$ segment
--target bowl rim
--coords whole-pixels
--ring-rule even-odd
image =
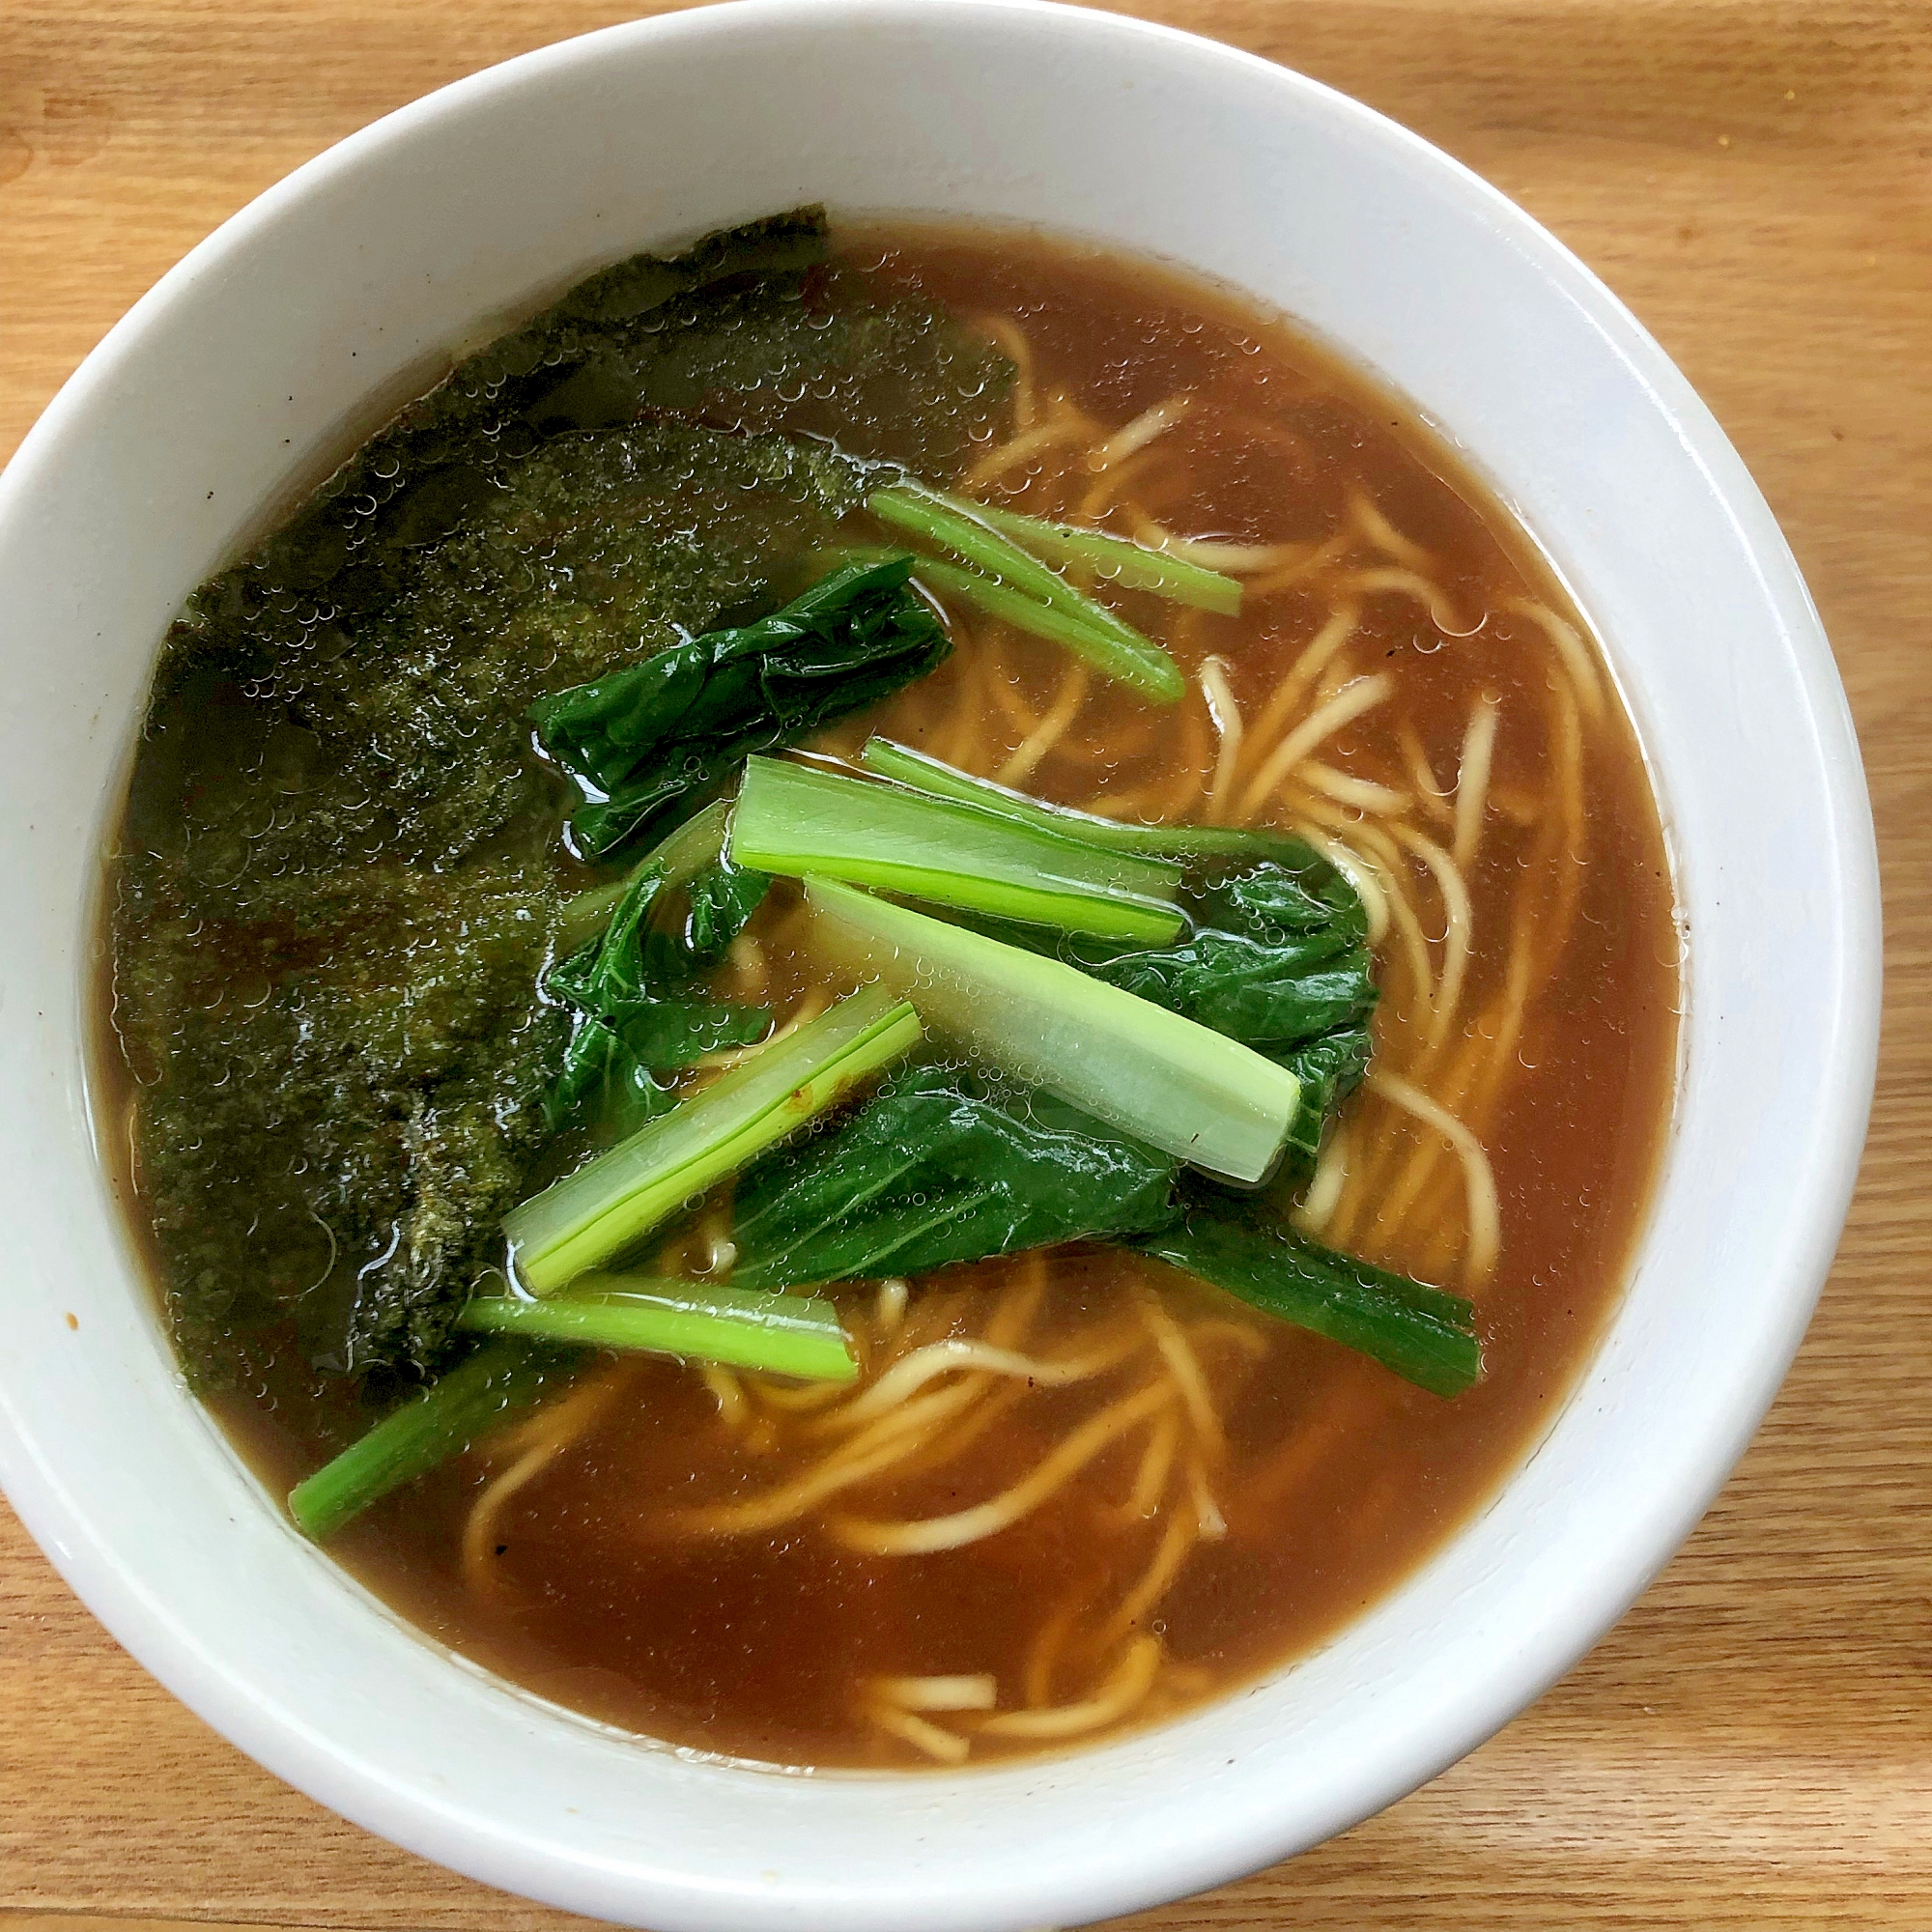
[[[810,17],[826,24],[943,14],[1051,21],[1057,31],[1138,41],[1152,61],[1179,48],[1264,73],[1285,96],[1445,177],[1606,336],[1681,426],[1685,452],[1728,511],[1793,650],[1818,749],[1837,873],[1831,883],[1845,960],[1836,1081],[1817,1096],[1815,1140],[1830,1151],[1811,1175],[1810,1240],[1790,1253],[1735,1384],[1741,1392],[1679,1457],[1701,1470],[1625,1523],[1594,1571],[1574,1578],[1568,1605],[1529,1634],[1499,1680],[1445,1704],[1378,1778],[1339,1783],[1326,1814],[1269,1835],[1236,1805],[1188,1859],[1075,1895],[1063,1885],[990,1877],[980,1918],[947,1909],[945,1924],[1010,1923],[1129,1909],[1231,1878],[1359,1821],[1465,1753],[1562,1675],[1628,1607],[1702,1515],[1759,1425],[1800,1343],[1833,1253],[1857,1174],[1876,1069],[1880,993],[1878,872],[1871,818],[1848,706],[1817,613],[1775,519],[1722,431],[1654,340],[1591,270],[1512,201],[1433,145],[1338,91],[1258,56],[1158,23],[1038,0],[729,0],[727,4],[626,22],[543,47],[455,81],[387,115],[315,156],[220,224],[137,301],[65,383],[0,476],[0,527],[22,514],[40,469],[169,306],[305,199],[418,128],[620,46],[729,38]],[[319,1736],[291,1734],[198,1645],[157,1592],[118,1565],[103,1531],[21,1428],[0,1383],[0,1478],[27,1528],[101,1622],[175,1694],[270,1769],[354,1820],[470,1875],[585,1912],[610,1911],[611,1896],[587,1875],[572,1881],[535,1848],[465,1832],[449,1809],[420,1793],[372,1782]],[[789,1918],[680,1896],[667,1924],[838,1924],[837,1910]],[[673,1902],[670,1890],[645,1903],[661,1913]],[[875,1914],[847,1923],[885,1924]]]

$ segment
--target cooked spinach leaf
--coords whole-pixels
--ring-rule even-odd
[[[1177,1215],[1171,1201],[1178,1162],[1149,1147],[1112,1134],[1092,1118],[1048,1094],[1003,1087],[954,1065],[925,1064],[896,1076],[863,1110],[833,1130],[770,1158],[745,1175],[736,1197],[733,1236],[740,1254],[732,1279],[744,1285],[795,1286],[890,1274],[921,1273],[956,1263],[1080,1239],[1125,1236],[1166,1227]]]
[[[696,797],[719,787],[754,753],[796,742],[821,725],[876,702],[939,665],[951,646],[937,616],[908,586],[912,558],[836,570],[780,610],[748,625],[704,634],[598,680],[545,696],[528,713],[547,753],[577,781],[586,799],[572,815],[573,834],[586,852],[603,853]]]
[[[1303,1179],[1313,1169],[1328,1122],[1367,1071],[1373,1045],[1366,1022],[1351,1023],[1284,1050],[1270,1050],[1271,1056],[1295,1074],[1301,1083],[1300,1103],[1285,1152],[1285,1169],[1290,1179]]]
[[[1135,1243],[1141,1251],[1238,1296],[1260,1309],[1370,1356],[1410,1381],[1439,1396],[1459,1395],[1479,1378],[1483,1361],[1471,1302],[1323,1247],[1267,1214],[1260,1206],[1203,1189],[1180,1221]]]
[[[1075,941],[1076,961],[1097,977],[1278,1058],[1291,1045],[1364,1019],[1377,999],[1361,904],[1341,873],[1311,851],[1304,864],[1270,856],[1190,880],[1181,899],[1197,929],[1187,941],[1170,948],[1105,952]]]
[[[547,989],[576,1009],[577,1018],[558,1080],[546,1100],[547,1118],[554,1126],[589,1110],[604,1132],[622,1136],[673,1102],[658,1076],[688,1066],[704,1054],[760,1040],[772,1026],[770,1010],[706,999],[696,985],[762,901],[770,879],[730,863],[723,854],[724,808],[719,805],[678,830],[635,869],[602,932],[548,974]]]

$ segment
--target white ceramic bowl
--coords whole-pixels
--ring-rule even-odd
[[[482,73],[394,115],[309,164],[228,223],[141,301],[65,387],[0,484],[0,811],[9,856],[0,1034],[0,1222],[10,1235],[0,1371],[0,1478],[35,1536],[110,1630],[190,1706],[266,1765],[355,1821],[458,1869],[586,1914],[655,1927],[963,1932],[1086,1920],[1201,1889],[1305,1847],[1388,1803],[1468,1750],[1552,1681],[1614,1620],[1696,1520],[1757,1424],[1802,1334],[1841,1228],[1871,1094],[1880,971],[1875,860],[1856,745],[1826,640],[1781,536],[1742,465],[1686,383],[1612,297],[1534,222],[1442,155],[1343,97],[1231,50],[1127,19],[1006,0],[752,0],[595,34]],[[458,1663],[400,1624],[291,1530],[183,1390],[114,1217],[82,1085],[95,868],[162,628],[185,595],[370,401],[427,355],[604,260],[815,198],[840,213],[897,210],[1031,222],[1173,260],[1296,316],[1415,401],[1522,516],[1606,639],[1660,784],[1691,935],[1682,1107],[1633,1285],[1589,1372],[1527,1463],[1434,1562],[1318,1655],[1182,1722],[1069,1758],[963,1776],[791,1777],[705,1763],[595,1729]]]

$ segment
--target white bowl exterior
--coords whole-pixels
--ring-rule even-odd
[[[1708,412],[1627,311],[1529,218],[1424,143],[1310,81],[1209,43],[1117,17],[1009,0],[746,0],[551,47],[431,97],[329,152],[241,213],[145,298],[63,391],[0,483],[0,821],[9,826],[11,925],[0,958],[0,1200],[12,1236],[0,1388],[0,1477],[32,1531],[109,1629],[185,1700],[268,1767],[364,1825],[466,1872],[587,1914],[673,1932],[797,1926],[823,1932],[982,1932],[1094,1919],[1212,1884],[1316,1842],[1402,1794],[1481,1740],[1559,1674],[1618,1615],[1702,1512],[1774,1395],[1830,1264],[1861,1150],[1877,1042],[1876,863],[1854,735],[1816,614],[1768,510]],[[1631,1291],[1590,1372],[1528,1463],[1435,1561],[1317,1656],[1181,1722],[1078,1756],[955,1777],[785,1776],[706,1762],[603,1732],[507,1689],[412,1634],[286,1526],[182,1387],[114,1220],[82,1086],[95,861],[163,628],[183,598],[356,412],[425,356],[601,261],[820,198],[838,213],[891,208],[1031,223],[1170,259],[1301,319],[1415,401],[1507,495],[1607,640],[1662,790],[1690,930],[1690,1012],[1679,1121]]]

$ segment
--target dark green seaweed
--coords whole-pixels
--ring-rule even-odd
[[[470,1285],[500,1257],[499,1218],[548,1158],[544,1111],[570,1051],[573,1005],[543,987],[569,923],[556,846],[570,789],[535,752],[525,713],[535,699],[769,612],[805,582],[810,554],[860,498],[861,473],[832,444],[950,477],[996,418],[1011,370],[988,345],[913,298],[890,297],[826,257],[823,214],[809,210],[713,238],[670,262],[641,257],[594,274],[548,311],[469,357],[375,437],[279,529],[194,593],[165,640],[118,853],[113,1018],[139,1086],[137,1157],[184,1369],[199,1386],[251,1383],[297,1361],[391,1383],[437,1368]],[[673,1038],[665,1013],[611,1008],[601,1014],[631,1064],[688,1051],[703,1025]],[[694,880],[687,913],[695,935],[741,919],[740,881]]]

